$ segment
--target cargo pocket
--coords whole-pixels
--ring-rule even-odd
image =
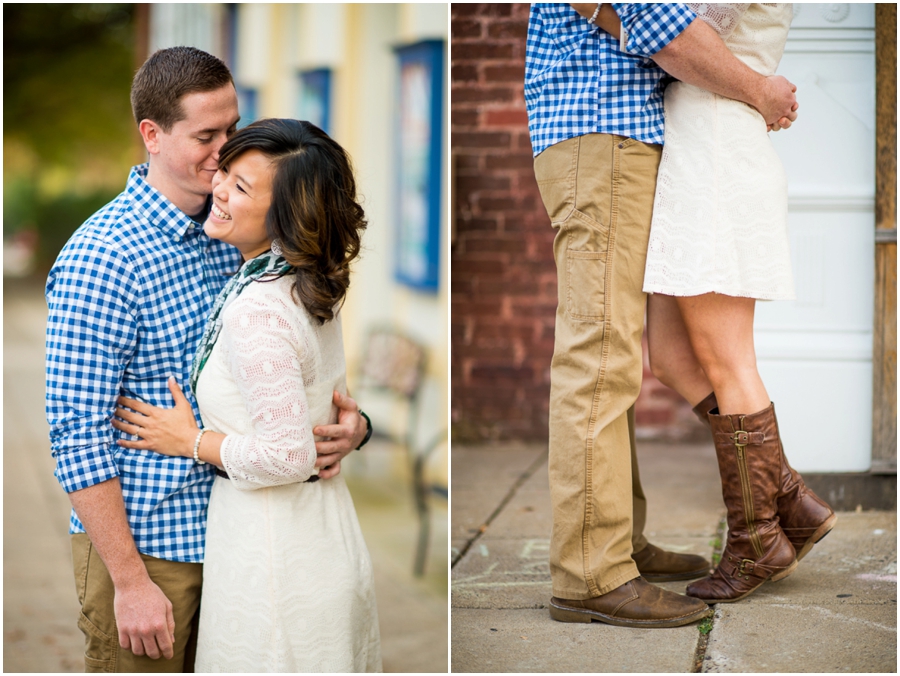
[[[86,638],[85,661],[85,673],[110,673],[115,671],[115,663],[116,651],[118,647],[117,638],[109,636],[97,628],[84,613],[80,613],[77,625]]]
[[[608,252],[608,229],[579,211],[575,211],[565,226],[569,246],[566,250],[566,312],[572,320],[581,322],[600,323],[605,319],[605,289]]]

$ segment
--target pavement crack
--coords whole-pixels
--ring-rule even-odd
[[[715,625],[715,620],[718,612],[714,612],[714,614],[701,622],[698,628],[699,632],[698,642],[695,651],[692,673],[701,673],[703,669],[709,642],[709,637]],[[725,545],[727,522],[726,516],[722,516],[717,526],[716,535],[711,543],[712,549],[712,554],[711,558],[714,566],[720,561]]]
[[[482,525],[478,529],[476,533],[464,546],[457,554],[451,562],[451,570],[459,562],[486,531],[495,518],[500,514],[505,507],[512,499],[524,483],[547,461],[548,451],[544,450],[520,476],[514,483],[503,499]]]

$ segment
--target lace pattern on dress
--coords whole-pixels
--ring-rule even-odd
[[[727,39],[737,26],[745,12],[750,8],[750,3],[742,4],[733,3],[729,4],[687,3],[687,5],[697,16],[714,29],[723,41]]]
[[[297,324],[298,308],[288,308],[282,298],[267,298],[247,295],[239,298],[226,312],[221,340],[225,358],[244,401],[252,423],[253,435],[227,435],[220,450],[223,465],[237,489],[248,489],[302,482],[309,478],[314,471],[316,452],[305,388],[315,380],[315,373],[304,374],[300,366],[308,349]]]

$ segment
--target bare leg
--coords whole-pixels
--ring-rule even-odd
[[[753,322],[756,299],[734,297],[717,294],[705,294],[698,296],[675,298],[697,359],[715,391],[720,414],[747,414],[761,411],[770,405],[769,397],[758,372],[753,337]]]
[[[658,294],[648,295],[647,326],[650,368],[656,378],[665,385],[676,391],[694,407],[713,391],[713,387],[696,356],[675,297]]]

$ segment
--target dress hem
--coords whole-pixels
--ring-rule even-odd
[[[644,286],[643,293],[656,294],[678,297],[690,297],[714,293],[720,295],[743,298],[752,298],[758,300],[768,301],[781,300],[796,300],[796,293],[782,294],[771,294],[757,293],[750,291],[738,291],[730,289],[701,288],[686,290],[674,290],[661,287]]]

